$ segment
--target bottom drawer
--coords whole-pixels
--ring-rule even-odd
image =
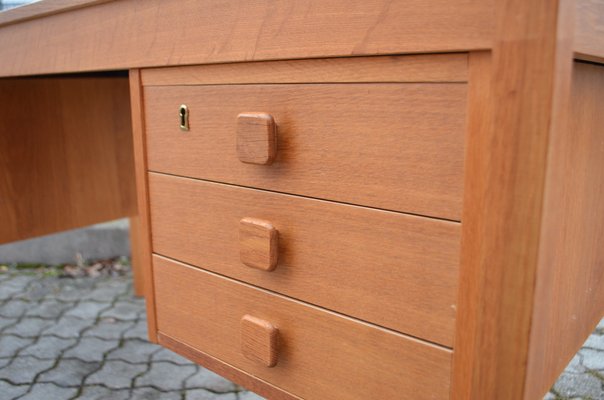
[[[160,333],[225,362],[277,387],[305,399],[405,399],[444,399],[448,397],[452,351],[355,320],[227,278],[154,255],[154,277],[157,326]]]

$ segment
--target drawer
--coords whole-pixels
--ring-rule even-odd
[[[156,296],[158,332],[162,335],[185,344],[297,396],[307,399],[396,399],[411,392],[414,399],[446,399],[449,393],[451,354],[449,350],[328,312],[218,275],[154,256],[154,281]],[[269,368],[268,360],[277,364]]]
[[[144,88],[144,101],[149,169],[153,171],[265,189],[269,190],[460,221],[461,208],[466,100],[466,83],[351,83],[347,84],[277,84],[166,86],[148,86]],[[269,114],[276,125],[274,160],[268,165],[242,162],[237,149],[238,128],[241,124],[240,114],[250,112]],[[180,130],[178,114],[182,103],[188,107],[189,132]],[[255,126],[258,138],[247,138],[255,143],[266,140],[266,131]]]
[[[149,173],[149,186],[153,249],[157,253],[335,311],[450,347],[453,341],[459,256],[460,224],[456,223],[337,203],[154,173]],[[273,271],[257,269],[242,263],[242,250],[248,248],[242,237],[246,232],[245,218],[264,221],[273,227],[278,237],[276,248],[277,263]],[[262,254],[269,258],[270,237],[265,236],[258,239]]]

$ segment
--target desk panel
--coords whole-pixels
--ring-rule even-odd
[[[119,218],[136,215],[128,76],[105,76],[45,77],[27,79],[0,79],[0,148],[4,149],[0,163],[0,244]]]

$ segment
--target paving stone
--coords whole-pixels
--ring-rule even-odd
[[[14,297],[14,299],[22,299],[28,301],[39,301],[49,296],[51,297],[55,295],[61,290],[61,286],[58,284],[57,280],[51,279],[41,279],[30,284],[25,292],[21,292]]]
[[[563,397],[581,397],[590,398],[594,400],[604,400],[604,393],[602,390],[602,382],[593,376],[588,374],[563,374],[558,380],[554,386],[554,390]]]
[[[132,380],[147,369],[147,365],[143,364],[131,364],[121,361],[116,360],[112,361],[106,361],[101,370],[97,371],[87,378],[85,383],[86,385],[95,384],[102,384],[113,389],[121,389],[130,388]]]
[[[55,300],[46,300],[31,306],[30,306],[25,315],[31,317],[37,317],[49,319],[55,319],[59,317],[65,311],[70,308],[70,304],[66,303],[59,302]]]
[[[83,337],[76,346],[63,353],[63,358],[76,358],[83,361],[90,362],[99,362],[103,360],[105,353],[119,346],[119,342],[114,340],[105,340],[93,337]]]
[[[38,373],[50,368],[56,362],[53,360],[40,360],[29,355],[28,357],[18,357],[13,359],[11,363],[4,368],[0,370],[0,379],[5,379],[15,384],[30,384]]]
[[[130,399],[130,389],[116,390],[108,389],[104,387],[100,386],[85,386],[77,399],[80,400],[126,400]]]
[[[120,339],[125,331],[126,331],[134,326],[134,322],[128,321],[118,321],[111,319],[103,319],[94,326],[83,333],[83,336],[93,336],[106,339]]]
[[[144,363],[149,362],[153,353],[161,349],[159,346],[148,342],[137,339],[131,339],[124,342],[122,346],[112,351],[108,354],[106,359],[110,360],[113,359],[119,359],[135,363]]]
[[[136,387],[147,386],[151,386],[164,391],[178,390],[183,388],[185,380],[196,371],[196,367],[192,365],[188,366],[177,365],[166,362],[156,362],[151,364],[150,370],[136,379],[135,385]]]
[[[248,391],[244,391],[239,393],[239,400],[265,400],[265,398],[260,396],[253,392]]]
[[[203,389],[194,389],[192,390],[187,390],[185,398],[187,400],[238,400],[237,394],[233,393],[225,393],[223,394],[213,393]]]
[[[8,282],[2,282],[0,285],[0,301],[6,300],[10,299],[19,294],[23,292],[25,289],[17,287],[18,286],[9,286],[10,281]]]
[[[154,354],[153,353],[152,360],[155,361],[166,361],[181,365],[195,365],[194,363],[172,351],[165,348],[162,348]]]
[[[70,302],[80,300],[90,292],[90,288],[84,287],[67,286],[63,286],[60,291],[56,294],[55,298],[62,301],[68,301]]]
[[[181,400],[181,394],[178,392],[170,392],[166,393],[152,388],[137,388],[132,391],[131,400]]]
[[[27,312],[28,307],[31,307],[31,303],[25,301],[17,300],[12,300],[6,302],[0,309],[0,317],[17,318],[21,317],[23,315]]]
[[[58,358],[64,350],[72,346],[76,343],[76,339],[65,339],[52,336],[41,336],[37,342],[20,351],[19,356],[34,356],[43,359],[54,359]]]
[[[33,318],[24,318],[16,324],[7,328],[3,332],[3,334],[13,334],[18,335],[24,337],[38,337],[41,333],[43,331],[55,323],[51,320],[44,319],[32,317]]]
[[[94,320],[100,316],[101,312],[111,307],[111,303],[107,302],[82,301],[68,311],[63,315],[67,316],[85,319]]]
[[[586,347],[599,350],[604,351],[604,335],[602,335],[592,334],[588,339],[582,347]]]
[[[101,280],[97,283],[96,288],[99,289],[109,287],[114,290],[121,295],[127,295],[131,293],[131,277],[116,277],[111,279]]]
[[[48,382],[57,384],[63,387],[80,387],[87,376],[100,368],[101,363],[89,363],[74,359],[64,359],[59,361],[57,365],[52,370],[45,372],[38,377],[38,382]]]
[[[581,353],[577,353],[565,369],[565,372],[572,373],[585,373],[586,369],[583,365],[583,357]]]
[[[139,320],[129,329],[124,333],[123,337],[127,339],[136,338],[144,340],[148,340],[148,329],[146,320]]]
[[[557,396],[550,392],[548,392],[544,397],[544,399],[542,400],[557,400]],[[240,400],[248,400],[246,399],[242,399],[241,395],[240,397]]]
[[[4,381],[0,381],[0,394],[2,399],[11,400],[15,399],[22,395],[29,390],[29,385],[22,385],[16,386]]]
[[[5,367],[7,365],[13,360],[9,358],[0,358],[0,369]]]
[[[81,336],[80,333],[85,329],[94,325],[96,321],[93,319],[83,319],[75,317],[63,316],[65,317],[60,318],[56,323],[50,326],[41,333],[44,335],[55,335],[64,338],[77,338]]]
[[[4,282],[0,285],[0,294],[5,292],[17,293],[13,291],[22,292],[26,290],[29,285],[33,282],[37,280],[37,277],[33,275],[28,275],[22,274],[20,275],[14,275],[11,279]]]
[[[118,320],[129,321],[134,321],[138,319],[140,310],[140,306],[123,301],[118,301],[111,309],[104,311],[101,315],[101,317],[106,318],[114,318]]]
[[[31,391],[24,396],[19,399],[22,400],[38,400],[42,399],[63,400],[68,400],[74,397],[78,390],[75,388],[63,388],[51,383],[38,383],[31,387]]]
[[[115,284],[117,285],[106,285],[98,287],[84,295],[81,299],[86,300],[105,301],[103,302],[111,301],[121,295],[123,295],[126,289],[123,285]]]
[[[594,370],[604,370],[604,351],[595,350],[591,349],[582,349],[581,353],[583,357],[583,364],[587,369]]]
[[[31,338],[22,338],[17,336],[11,335],[2,335],[0,338],[0,357],[2,358],[15,356],[20,350],[29,345],[33,343],[35,339]]]
[[[124,298],[125,300],[129,302],[138,305],[145,312],[146,302],[144,297],[139,297],[132,295],[134,294],[129,294],[128,296]]]
[[[232,392],[237,390],[237,386],[233,383],[210,371],[204,368],[196,366],[197,372],[186,380],[185,385],[186,388],[201,388],[208,389],[213,392],[225,393],[226,392]]]
[[[18,319],[19,318],[12,318],[0,317],[0,331],[1,331],[8,327],[17,323]]]

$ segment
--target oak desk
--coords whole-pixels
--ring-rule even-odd
[[[0,142],[4,151],[0,166],[1,243],[136,213],[133,250],[147,301],[150,338],[269,398],[540,399],[604,314],[604,2],[593,0],[226,1],[222,0],[136,1],[47,0],[0,14]]]

